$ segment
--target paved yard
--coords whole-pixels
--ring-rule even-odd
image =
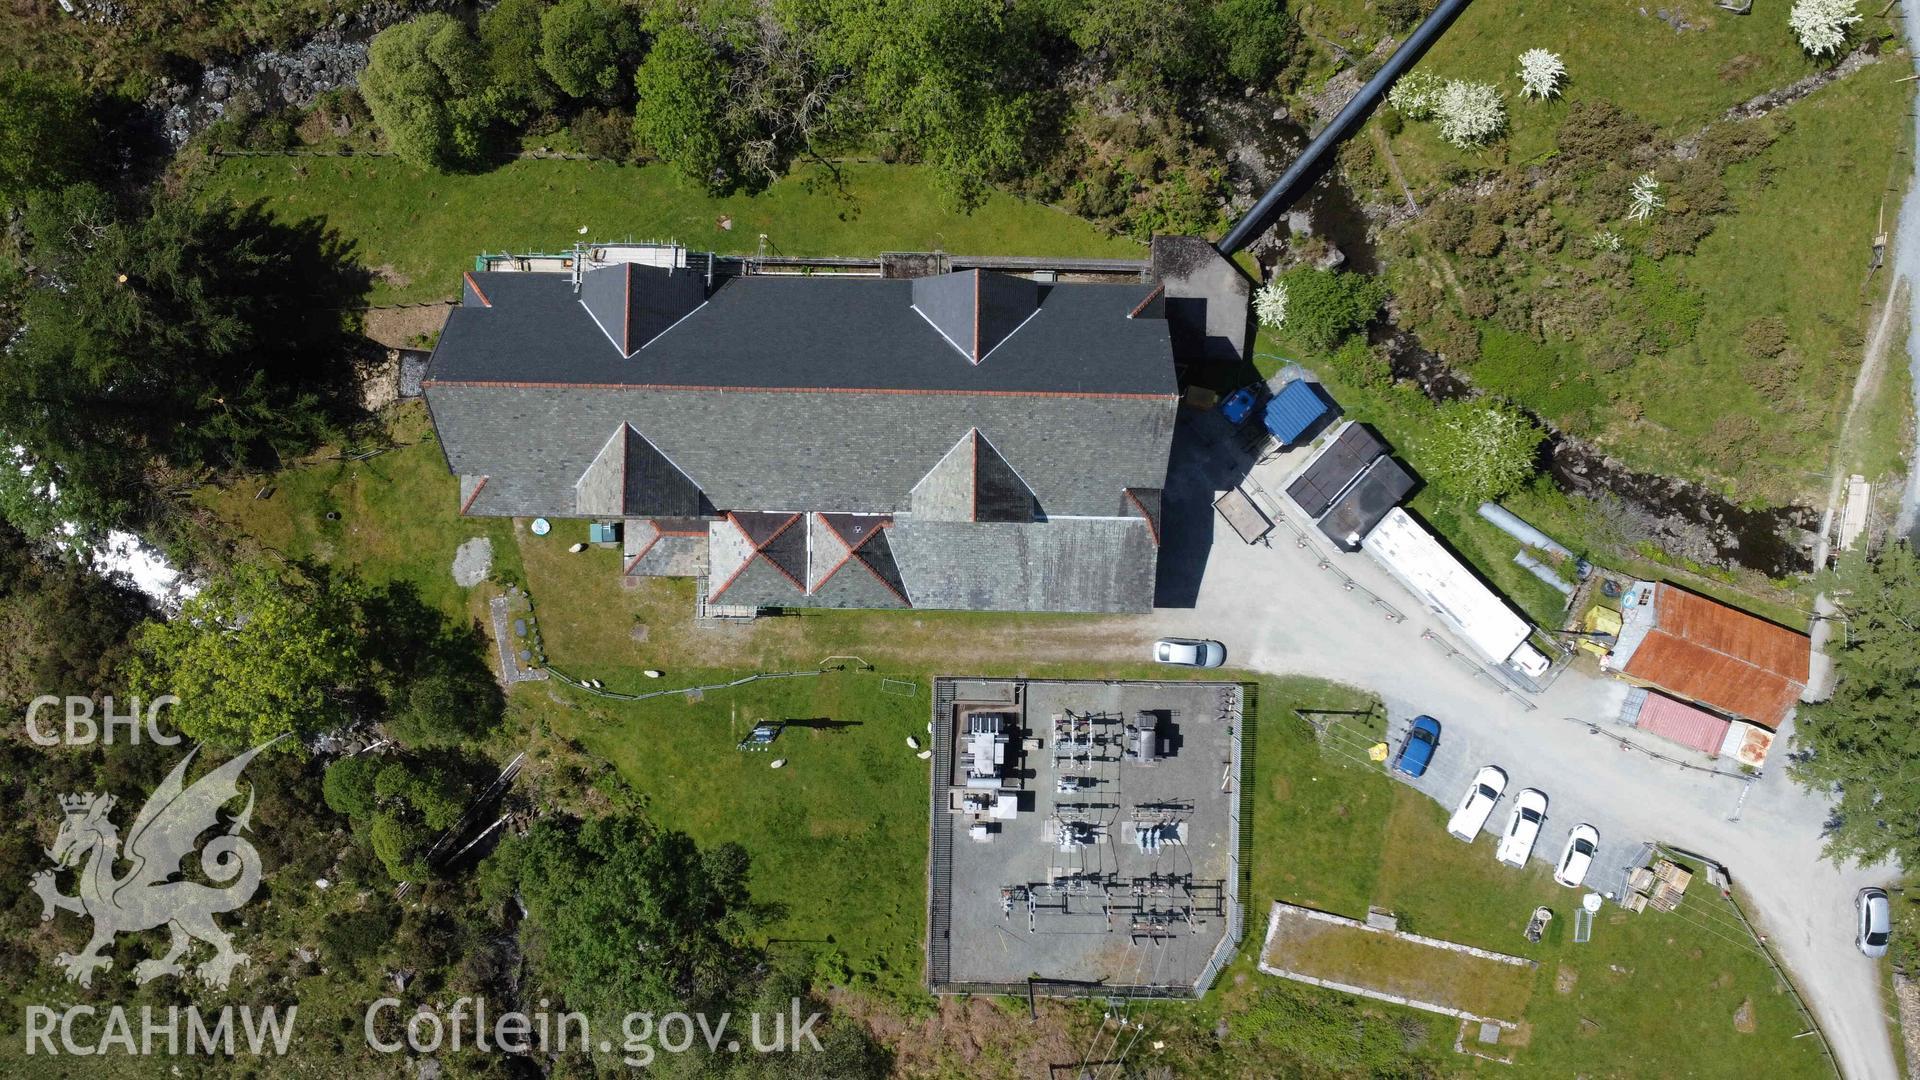
[[[1758,781],[1689,770],[1622,749],[1614,739],[1590,734],[1588,724],[1617,714],[1622,684],[1569,671],[1534,701],[1533,711],[1424,637],[1437,623],[1365,555],[1343,555],[1316,535],[1313,549],[1298,548],[1285,526],[1276,526],[1271,546],[1244,545],[1211,509],[1211,497],[1241,478],[1226,448],[1196,432],[1195,414],[1186,414],[1176,443],[1165,502],[1161,603],[1155,633],[1218,638],[1227,645],[1230,665],[1279,674],[1302,673],[1349,683],[1378,693],[1395,719],[1428,712],[1446,725],[1433,780],[1422,788],[1451,808],[1471,771],[1489,761],[1508,769],[1511,792],[1537,785],[1550,796],[1550,820],[1534,855],[1553,859],[1572,824],[1590,820],[1603,835],[1596,884],[1617,874],[1621,852],[1644,841],[1663,841],[1725,862],[1756,917],[1811,1000],[1847,1076],[1876,1079],[1898,1075],[1877,968],[1852,948],[1850,922],[1855,891],[1894,876],[1890,867],[1837,866],[1821,860],[1821,830],[1828,803],[1787,779],[1782,753]],[[1285,462],[1257,466],[1253,479],[1278,496]],[[1363,591],[1370,590],[1407,614],[1404,623],[1391,622]],[[1505,799],[1493,821],[1504,824]],[[1321,552],[1336,569],[1320,569]]]

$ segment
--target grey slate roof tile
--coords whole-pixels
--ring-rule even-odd
[[[1123,518],[1055,520],[1034,524],[937,522],[901,518],[886,532],[909,599],[916,608],[1101,612],[1142,612],[1152,609],[1157,554],[1144,520]]]

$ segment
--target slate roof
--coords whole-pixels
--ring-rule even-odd
[[[1011,465],[977,428],[971,430],[912,488],[911,513],[924,520],[1031,522],[1035,518],[1036,500],[1032,491]]]
[[[901,517],[887,532],[908,596],[915,607],[999,610],[1106,612],[1144,612],[1152,609],[1157,554],[1146,521],[1137,518],[1056,520],[1042,523],[984,523],[921,521]]]
[[[695,516],[703,513],[703,498],[697,486],[629,423],[622,423],[575,484],[576,512],[584,516]]]
[[[1146,610],[1151,604],[1159,508],[1178,400],[1167,326],[1148,284],[1040,284],[1024,278],[970,271],[928,279],[750,276],[727,279],[709,293],[705,276],[633,263],[588,271],[577,296],[569,274],[480,271],[464,275],[463,304],[450,314],[423,385],[450,469],[462,479],[462,513],[483,516],[583,516],[674,519],[727,513],[702,539],[711,597],[727,604],[970,607],[1049,610]],[[648,549],[630,573],[691,558],[653,559]]]
[[[578,302],[622,356],[630,357],[706,302],[705,278],[684,268],[674,269],[627,262],[588,270],[583,276]]]
[[[1623,672],[1693,700],[1777,730],[1807,686],[1812,648],[1807,636],[1662,582],[1655,587],[1654,624],[1626,662]]]
[[[728,569],[709,575],[708,600],[736,605],[766,607],[894,608],[909,606],[886,534],[891,519],[850,515],[800,514],[734,514],[711,525],[710,551],[714,566]]]
[[[826,275],[737,277],[726,280],[670,333],[635,345],[632,356],[624,354],[588,313],[565,274],[500,271],[467,274],[491,304],[477,304],[472,289],[450,315],[433,355],[427,381],[740,388],[913,390],[930,392],[1063,393],[1169,395],[1176,393],[1167,324],[1161,319],[1127,317],[1152,290],[1147,284],[1059,283],[1036,290],[1037,307],[1016,332],[999,340],[990,361],[970,364],[913,305],[915,281]],[[586,274],[589,281],[621,270],[610,266]],[[698,280],[686,271],[675,271],[674,281]],[[635,266],[638,275],[659,269]]]
[[[963,356],[976,365],[980,363],[1039,310],[1041,285],[1029,279],[981,270],[968,270],[913,279],[911,292],[914,310],[929,322]]]

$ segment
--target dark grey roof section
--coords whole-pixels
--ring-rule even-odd
[[[883,586],[886,596],[895,598],[902,607],[909,602],[902,575],[893,552],[888,532],[884,529],[854,551],[854,558],[878,582]]]
[[[973,520],[985,522],[1033,522],[1039,509],[1034,495],[1014,469],[992,444],[976,430],[974,434],[974,505]]]
[[[804,517],[783,529],[760,546],[760,556],[776,565],[803,590],[807,575],[808,543]]]
[[[829,514],[820,515],[823,522],[849,550],[857,548],[878,530],[890,523],[891,519],[883,515]]]
[[[590,270],[584,273],[577,299],[594,321],[597,327],[623,358],[635,350],[628,342],[629,304],[628,291],[631,281],[626,271],[631,264],[622,264]]]
[[[1370,462],[1388,452],[1388,446],[1368,425],[1350,422],[1300,473],[1287,487],[1287,494],[1311,518],[1317,519],[1329,509],[1342,490],[1357,477]]]
[[[470,304],[453,309],[433,357],[428,380],[652,386],[1174,396],[1177,392],[1166,321],[1126,317],[1150,291],[1144,284],[1059,283],[1047,288],[1030,320],[1001,342],[988,364],[955,363],[954,348],[913,307],[913,281],[823,276],[749,276],[730,279],[674,329],[629,358],[620,354],[574,294],[567,275],[533,272],[471,273],[491,301],[490,308]]]
[[[583,276],[578,300],[622,356],[631,356],[706,302],[705,280],[691,271],[631,263],[622,263],[588,270]]]
[[[1139,519],[1058,519],[1036,524],[929,522],[900,518],[886,532],[910,602],[917,608],[1083,612],[1144,612],[1152,608],[1157,555],[1145,522]]]
[[[467,513],[480,516],[574,516],[574,485],[621,423],[631,423],[720,510],[802,508],[828,512],[894,513],[909,508],[913,486],[975,427],[1014,468],[1048,516],[1115,516],[1122,489],[1164,487],[1177,403],[1174,397],[1140,398],[1060,397],[1038,400],[1017,396],[705,391],[442,385],[427,388],[434,417],[452,472],[461,476],[490,478]]]
[[[1334,504],[1329,512],[1318,521],[1318,527],[1328,538],[1347,551],[1360,551],[1360,541],[1397,505],[1412,491],[1417,482],[1410,472],[1392,457],[1383,456],[1376,459],[1365,472]]]
[[[576,513],[585,516],[695,516],[704,512],[701,493],[695,484],[630,424],[622,424],[576,483]]]
[[[1032,317],[1040,306],[1041,287],[1031,279],[980,270],[965,270],[914,279],[911,286],[912,306],[946,338],[967,360],[977,364]]]

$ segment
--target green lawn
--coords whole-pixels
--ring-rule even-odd
[[[201,489],[194,498],[227,525],[226,534],[292,559],[309,559],[357,567],[375,581],[405,581],[415,586],[424,600],[453,617],[483,612],[481,593],[492,594],[488,588],[466,589],[455,583],[450,572],[455,551],[464,541],[481,536],[492,540],[495,574],[516,578],[523,574],[510,520],[458,517],[458,483],[449,473],[423,406],[399,406],[390,415],[390,436],[399,448],[363,461],[328,460],[336,451],[331,448],[307,462],[273,475],[269,481],[249,478]],[[268,481],[274,490],[266,500],[255,496]]]
[[[1784,24],[1784,10],[1739,16],[1715,7],[1710,0],[1675,0],[1645,7],[1602,0],[1576,0],[1550,5],[1517,0],[1475,0],[1415,68],[1441,76],[1497,84],[1508,98],[1509,134],[1504,141],[1487,150],[1463,151],[1441,142],[1432,125],[1410,123],[1393,141],[1394,154],[1415,190],[1438,181],[1449,166],[1535,162],[1553,149],[1553,133],[1573,102],[1589,98],[1607,99],[1677,135],[1707,124],[1733,105],[1818,71],[1819,65],[1805,56]],[[1561,99],[1542,102],[1519,98],[1518,54],[1536,46],[1559,54],[1569,71]],[[1308,26],[1337,38],[1341,30],[1374,22],[1367,0],[1334,0],[1314,5],[1303,17]],[[1888,28],[1874,6],[1852,37],[1857,41]],[[1690,28],[1679,33],[1654,11],[1678,15]]]
[[[359,259],[380,273],[371,300],[376,304],[442,299],[454,295],[460,274],[480,252],[556,250],[581,239],[582,225],[591,239],[677,241],[699,250],[751,254],[765,233],[771,253],[788,255],[872,255],[887,251],[931,251],[1009,255],[1144,258],[1145,248],[1055,209],[996,193],[970,215],[950,212],[922,167],[869,164],[840,164],[841,186],[820,166],[806,165],[760,194],[714,197],[697,190],[663,166],[624,166],[601,162],[520,160],[482,174],[431,173],[390,158],[238,157],[219,160],[205,179],[203,198],[247,204],[261,199],[274,213],[294,218],[321,217],[356,245]]]
[[[1790,107],[1794,128],[1757,159],[1729,170],[1735,208],[1692,256],[1669,261],[1709,299],[1694,343],[1663,356],[1645,359],[1627,370],[1622,392],[1645,406],[1645,421],[1617,439],[1641,465],[1696,476],[1707,468],[1698,448],[1721,417],[1737,414],[1755,418],[1753,448],[1777,477],[1772,483],[1742,470],[1738,496],[1778,498],[1795,493],[1823,494],[1832,445],[1859,363],[1869,293],[1865,270],[1870,243],[1883,221],[1889,227],[1905,180],[1905,116],[1913,87],[1897,81],[1912,70],[1905,64],[1883,61]],[[1792,331],[1791,348],[1806,369],[1793,389],[1771,396],[1747,384],[1742,371],[1753,363],[1740,348],[1740,334],[1756,317],[1782,315]],[[1884,275],[1873,286],[1884,291]]]

